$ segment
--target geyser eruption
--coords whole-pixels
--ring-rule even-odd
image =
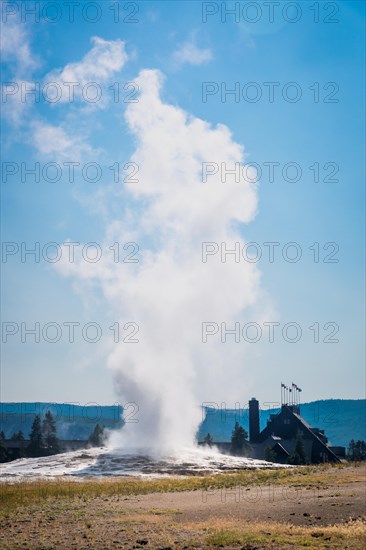
[[[126,236],[140,245],[139,263],[115,264],[106,256],[97,264],[63,264],[64,273],[82,278],[98,280],[108,306],[122,322],[132,321],[138,324],[138,343],[116,344],[108,355],[108,365],[115,373],[116,389],[122,402],[134,402],[138,405],[137,422],[127,423],[118,436],[114,436],[112,444],[125,448],[148,448],[151,453],[173,453],[193,445],[201,416],[201,399],[209,400],[210,388],[220,384],[223,394],[229,387],[234,388],[239,383],[229,372],[243,362],[243,349],[229,343],[224,345],[218,340],[202,343],[202,322],[221,321],[232,324],[242,318],[245,310],[255,304],[259,297],[259,272],[255,264],[247,262],[222,261],[219,255],[202,262],[202,242],[226,243],[228,249],[243,239],[239,232],[239,224],[249,222],[255,217],[257,201],[255,184],[232,176],[223,181],[220,172],[202,181],[202,163],[213,162],[230,170],[244,161],[244,147],[234,142],[228,127],[221,125],[213,126],[161,100],[162,74],[155,70],[143,70],[136,80],[140,90],[138,102],[128,104],[125,117],[137,147],[130,160],[138,165],[137,181],[126,180],[124,193],[129,200],[121,220],[112,220],[105,231],[109,242],[126,242]]]

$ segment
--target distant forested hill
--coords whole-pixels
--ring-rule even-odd
[[[334,399],[330,400],[324,400],[301,404],[300,408],[301,416],[313,427],[323,429],[331,445],[347,446],[351,439],[360,440],[366,440],[366,400],[351,400]],[[249,422],[248,409],[232,410],[216,410],[211,408],[206,410],[206,417],[199,428],[198,437],[201,441],[209,431],[215,441],[230,441],[231,435],[235,422],[238,421],[245,429],[249,431]],[[273,409],[272,411],[260,410],[260,426],[261,430],[265,427],[270,414],[276,414],[280,409]]]
[[[123,408],[119,406],[102,406],[96,405],[82,406],[70,404],[42,403],[0,403],[0,430],[4,431],[8,439],[13,433],[22,430],[26,438],[28,438],[33,420],[36,414],[44,415],[49,409],[56,418],[57,432],[59,438],[65,440],[87,440],[97,423],[111,429],[117,429],[123,426],[122,416]],[[334,399],[301,404],[301,415],[310,425],[324,430],[329,440],[329,444],[347,446],[351,439],[359,439],[366,440],[366,400],[348,400]],[[209,431],[215,441],[230,441],[231,435],[236,420],[248,431],[249,423],[248,409],[232,410],[219,410],[208,408],[203,411],[203,419],[198,432],[198,439],[202,440]],[[270,413],[275,414],[278,409],[260,411],[260,420],[261,430],[265,427]]]
[[[83,406],[72,404],[61,404],[40,402],[32,403],[23,403],[0,403],[0,431],[4,431],[6,438],[10,438],[14,432],[23,431],[25,438],[28,439],[33,421],[36,414],[43,416],[49,409],[52,413],[56,421],[57,434],[60,440],[87,440],[97,423],[110,429],[117,429],[123,425],[122,416],[123,410],[121,406],[109,406],[91,405]]]

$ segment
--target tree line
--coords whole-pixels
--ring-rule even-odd
[[[51,412],[47,411],[42,422],[41,415],[36,415],[32,424],[31,431],[29,435],[29,444],[25,446],[25,439],[23,431],[14,432],[10,439],[12,441],[16,441],[20,444],[15,448],[5,446],[6,437],[3,431],[0,432],[0,462],[6,462],[20,458],[27,457],[41,457],[54,455],[61,452],[61,446],[60,441],[57,436],[56,422]],[[97,424],[94,428],[88,440],[89,446],[103,446],[106,438],[103,427]]]

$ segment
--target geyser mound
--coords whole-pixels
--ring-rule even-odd
[[[216,449],[194,447],[183,449],[179,455],[152,457],[140,450],[133,451],[124,449],[108,448],[94,448],[69,452],[47,457],[33,458],[24,458],[2,465],[0,481],[16,482],[28,480],[63,478],[76,481],[91,477],[95,478],[119,476],[155,477],[176,476],[190,476],[240,471],[245,469],[276,468],[285,466],[269,463],[264,461],[221,454]]]

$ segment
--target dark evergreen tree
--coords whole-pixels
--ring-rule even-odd
[[[366,460],[366,441],[359,441],[357,442],[359,446],[358,448],[359,452],[359,460]]]
[[[24,441],[24,435],[22,431],[21,430],[17,432],[14,432],[10,439],[14,441]]]
[[[203,441],[204,445],[208,445],[210,448],[214,444],[212,436],[211,437],[210,432],[209,434],[208,432]]]
[[[3,463],[8,461],[8,454],[6,449],[4,446],[5,436],[4,439],[1,435],[4,432],[1,432],[0,437],[0,463]]]
[[[362,440],[358,441],[359,447],[359,460],[364,461],[366,460],[366,441],[363,440],[361,441]]]
[[[60,444],[56,434],[56,424],[53,416],[51,412],[48,410],[42,424],[42,433],[46,454],[51,455],[56,454],[60,452]]]
[[[362,461],[366,460],[366,442],[362,440],[360,440],[356,441],[352,439],[349,444],[348,451],[348,458],[352,461]]]
[[[355,456],[355,442],[353,438],[349,443],[348,450],[348,458],[353,461]]]
[[[43,456],[44,454],[44,447],[42,434],[41,423],[40,415],[36,415],[32,424],[30,436],[30,443],[27,448],[27,454],[32,457]]]
[[[106,437],[104,433],[104,427],[102,427],[98,424],[97,424],[89,438],[89,442],[91,446],[95,447],[99,447],[104,445],[105,439]]]
[[[290,464],[297,465],[302,465],[307,463],[305,449],[302,436],[302,432],[299,430],[297,431],[295,447],[293,452],[290,456],[288,461]]]
[[[19,458],[23,458],[25,455],[26,454],[25,449],[25,439],[24,434],[22,430],[20,430],[17,435],[18,439],[16,440],[20,442],[20,447],[18,452]]]
[[[241,426],[236,422],[232,433],[231,440],[231,453],[234,455],[240,455],[244,454],[245,449],[248,444],[247,440],[248,436],[248,432]]]
[[[4,431],[1,431],[0,434],[0,441],[5,441],[6,437]]]

